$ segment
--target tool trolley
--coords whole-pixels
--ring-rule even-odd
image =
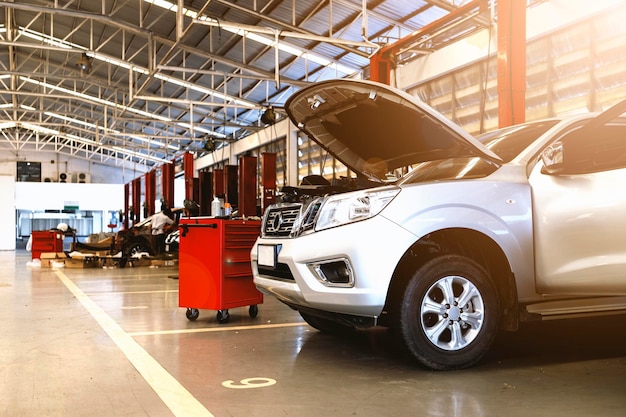
[[[263,295],[254,286],[251,267],[250,252],[260,232],[261,222],[257,220],[225,219],[211,217],[180,218],[179,269],[179,306],[187,309],[186,314],[187,320],[194,321],[199,317],[199,309],[217,310],[217,319],[219,323],[227,323],[230,317],[229,309],[238,307],[249,306],[249,316],[255,318],[258,313],[258,305],[263,303]]]

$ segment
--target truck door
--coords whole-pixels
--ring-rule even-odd
[[[626,294],[626,124],[613,123],[594,123],[591,128],[582,127],[561,138],[542,154],[542,158],[533,169],[529,178],[532,189],[534,215],[533,219],[536,266],[536,283],[539,292],[550,294],[586,294],[607,295]]]

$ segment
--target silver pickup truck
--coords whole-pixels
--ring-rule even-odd
[[[499,329],[515,331],[521,321],[626,313],[626,119],[622,118],[626,102],[618,103],[602,114],[585,114],[526,123],[474,137],[414,97],[384,85],[366,81],[335,80],[316,83],[293,94],[285,105],[293,124],[348,167],[355,175],[330,182],[319,176],[307,177],[300,186],[284,187],[282,200],[265,211],[261,234],[251,252],[254,281],[258,289],[298,311],[308,324],[324,332],[342,332],[379,325],[389,327],[414,358],[429,369],[446,370],[467,367],[477,363],[490,347]]]

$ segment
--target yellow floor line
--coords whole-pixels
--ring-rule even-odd
[[[119,295],[121,294],[125,295],[130,294],[145,294],[168,293],[178,293],[178,288],[173,290],[156,290],[134,291],[105,291],[107,290],[99,291],[88,291],[84,293],[91,296],[96,295],[108,295],[115,294]]]
[[[145,350],[108,315],[72,282],[61,270],[56,270],[56,275],[61,281],[94,318],[119,348],[176,417],[214,417],[210,412]]]
[[[241,326],[219,327],[203,328],[156,331],[134,332],[127,333],[130,337],[159,335],[169,335],[189,333],[221,332],[226,331],[253,330],[267,329],[291,327],[303,326],[307,326],[307,323],[303,322],[298,322],[296,323],[264,324]]]

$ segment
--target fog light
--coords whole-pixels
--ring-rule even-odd
[[[309,266],[316,275],[319,281],[326,285],[332,286],[351,287],[354,285],[354,281],[352,269],[348,260],[343,258],[341,259],[317,263],[309,264]]]

